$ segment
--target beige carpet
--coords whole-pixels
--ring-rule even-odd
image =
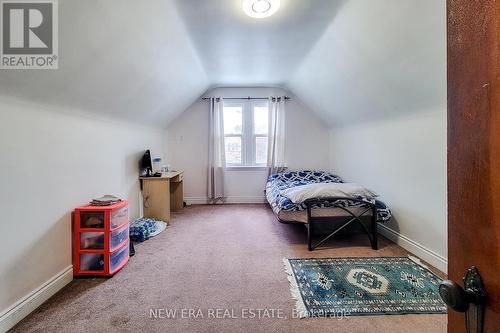
[[[304,226],[283,225],[277,222],[269,208],[264,205],[229,205],[225,206],[195,206],[186,208],[183,213],[176,214],[170,227],[157,237],[136,246],[137,253],[120,273],[110,279],[97,279],[75,280],[15,327],[13,332],[266,332],[427,332],[446,332],[446,315],[416,315],[351,317],[340,320],[320,318],[295,319],[290,318],[294,304],[282,263],[282,257],[400,256],[407,254],[404,250],[383,238],[380,242],[380,251],[372,251],[365,236],[348,236],[330,242],[331,249],[307,252]],[[282,313],[289,318],[265,318],[257,319],[241,318],[243,310],[260,308]],[[150,317],[150,309],[177,309],[176,319],[156,319]],[[216,309],[232,309],[237,318],[225,319],[207,319],[209,310],[216,316]],[[202,310],[204,318],[190,319],[180,317],[182,309]]]

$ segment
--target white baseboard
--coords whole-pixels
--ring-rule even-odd
[[[267,202],[265,196],[230,196],[226,198],[224,203],[231,204],[259,204]],[[200,204],[206,204],[210,203],[207,197],[186,197],[184,200],[188,205],[191,204],[195,205]]]
[[[443,272],[446,273],[448,269],[448,260],[442,256],[424,246],[413,240],[397,232],[386,226],[379,224],[379,233],[408,251],[422,259],[438,269]]]
[[[71,265],[66,268],[54,276],[42,285],[4,311],[0,313],[0,332],[5,332],[11,328],[46,301],[57,292],[73,280],[73,266]]]
[[[193,205],[208,204],[208,198],[206,197],[185,197],[184,200],[185,201],[187,205]]]
[[[260,204],[265,203],[267,202],[265,196],[230,196],[232,197],[227,197],[225,203],[232,204]]]

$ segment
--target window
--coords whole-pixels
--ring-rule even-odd
[[[254,160],[256,165],[267,165],[268,141],[268,114],[269,112],[267,103],[264,105],[257,105],[253,106],[253,141],[255,153],[255,157]]]
[[[223,115],[224,125],[224,135],[225,155],[226,163],[229,165],[241,165],[243,161],[243,107],[239,105],[229,106],[224,105]]]
[[[266,166],[267,162],[268,138],[268,125],[269,109],[268,102],[256,101],[249,101],[245,102],[224,102],[223,117],[224,133],[225,158],[227,167],[261,167]]]

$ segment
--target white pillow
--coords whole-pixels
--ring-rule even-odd
[[[294,203],[301,203],[308,199],[317,198],[340,197],[354,198],[361,197],[371,199],[378,197],[378,194],[354,183],[315,183],[313,184],[303,185],[285,189],[279,193],[289,199]]]

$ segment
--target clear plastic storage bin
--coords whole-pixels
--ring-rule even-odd
[[[87,271],[104,271],[105,267],[104,260],[104,254],[80,254],[80,270]]]
[[[104,228],[104,220],[105,220],[103,211],[81,211],[80,214],[80,228]]]
[[[124,224],[129,222],[129,216],[128,205],[121,208],[111,212],[111,216],[110,220],[112,229],[120,226]]]
[[[127,225],[120,229],[111,232],[110,243],[110,250],[114,249],[124,242],[124,241],[129,239],[129,226],[127,223]]]
[[[129,251],[129,213],[127,200],[122,200],[114,204],[105,206],[97,206],[89,204],[75,208],[73,216],[73,236],[72,240],[73,246],[73,276],[111,276],[118,272],[128,261]]]
[[[80,248],[83,249],[104,249],[104,245],[105,233],[103,232],[81,232],[80,235]]]
[[[111,254],[110,257],[110,272],[112,272],[116,270],[129,256],[129,246],[128,241],[121,249],[116,252]]]

